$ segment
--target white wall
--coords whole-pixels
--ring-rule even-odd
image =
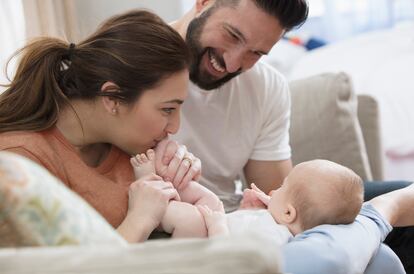
[[[93,32],[98,25],[107,18],[113,15],[124,12],[131,9],[138,8],[144,8],[154,12],[166,21],[169,22],[175,20],[185,12],[189,8],[193,5],[194,0],[74,0],[76,6],[76,10],[79,23],[79,33],[82,38]]]
[[[0,0],[0,84],[8,84],[8,82],[5,73],[5,67],[7,62],[13,53],[20,47],[24,46],[25,40],[25,31],[23,10],[21,0]],[[15,59],[9,65],[8,70],[10,79],[12,78],[15,66]],[[0,93],[6,88],[0,87]]]

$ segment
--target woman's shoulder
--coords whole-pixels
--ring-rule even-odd
[[[42,144],[47,144],[47,136],[42,132],[20,131],[13,131],[0,134],[0,150],[4,150],[19,147],[27,147],[25,148],[33,147],[37,147]]]
[[[54,149],[53,145],[54,141],[52,132],[49,130],[35,132],[31,131],[16,131],[1,133],[0,136],[0,151],[7,151],[19,154],[23,156],[31,158],[34,160],[38,160],[48,158],[54,154]]]
[[[0,134],[0,151],[7,151],[27,158],[43,166],[59,178],[65,178],[59,175],[63,174],[61,168],[61,163],[60,159],[57,155],[56,148],[57,141],[52,129],[36,132],[30,131],[15,131],[3,133]]]

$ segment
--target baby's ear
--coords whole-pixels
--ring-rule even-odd
[[[290,224],[294,223],[297,218],[297,211],[295,207],[291,204],[287,204],[285,208],[285,210],[283,216],[284,221],[286,224]]]

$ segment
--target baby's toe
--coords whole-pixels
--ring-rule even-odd
[[[155,153],[154,150],[150,149],[149,149],[146,154],[148,159],[151,161],[153,161],[155,157]]]

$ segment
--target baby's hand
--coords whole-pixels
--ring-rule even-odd
[[[208,236],[226,235],[228,234],[228,230],[226,217],[224,212],[224,208],[220,211],[212,211],[208,206],[204,205],[197,205],[197,207],[204,219],[208,233]]]
[[[271,198],[270,196],[266,194],[261,190],[253,183],[252,182],[251,187],[252,189],[259,200],[263,202],[266,206],[266,208],[269,204]]]
[[[245,209],[258,208],[262,209],[267,208],[268,205],[270,200],[270,197],[263,192],[259,189],[258,189],[256,185],[252,183],[251,185],[252,189],[245,189],[243,193],[243,198],[241,201],[240,205],[240,209]]]

